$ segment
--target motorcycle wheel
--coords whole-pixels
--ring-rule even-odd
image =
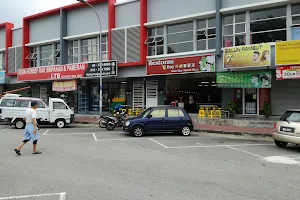
[[[115,126],[111,124],[110,125],[107,121],[106,125],[106,129],[109,130],[114,130]]]

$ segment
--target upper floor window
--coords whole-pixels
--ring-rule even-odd
[[[102,60],[108,60],[108,39],[107,35],[103,36],[102,37],[101,41],[102,45]]]
[[[37,47],[31,47],[30,49],[30,53],[31,54],[27,55],[26,60],[27,58],[30,62],[30,67],[37,67],[37,55],[38,57],[37,52]]]
[[[300,4],[295,4],[293,5],[292,6],[291,10],[292,16],[292,40],[300,40]]]
[[[215,18],[210,18],[212,19],[205,19],[197,21],[197,50],[204,50],[211,49],[215,49],[215,43],[216,31],[216,27]]]
[[[1,71],[5,70],[5,52],[0,52],[0,71]]]
[[[53,48],[52,44],[48,45],[42,46],[40,48],[40,66],[49,66],[53,65],[52,57],[51,57],[53,53]]]
[[[69,41],[68,46],[68,63],[79,63],[79,44],[78,40],[73,40],[75,41]]]
[[[167,44],[168,52],[169,54],[174,53],[186,52],[193,51],[193,43],[194,39],[193,35],[193,22],[188,22],[188,23],[169,25],[167,27]]]
[[[89,39],[85,39],[81,40],[81,61],[84,62],[97,61],[98,59],[98,39],[96,38],[91,38]]]
[[[55,65],[59,65],[60,63],[60,43],[56,43],[55,46],[55,50],[54,50],[52,55],[54,58],[54,63]]]
[[[246,43],[246,14],[244,13],[234,13],[236,14],[227,15],[223,17],[223,46],[226,47],[236,46],[245,45]]]
[[[158,27],[154,28],[150,28],[148,31],[148,37],[145,43],[148,44],[148,55],[151,56],[156,55],[160,55],[164,53],[164,27]]]
[[[284,41],[287,39],[286,28],[286,13],[287,7],[285,6],[281,7],[256,11],[251,11],[250,14],[250,25],[251,33],[250,38],[251,44],[264,43],[269,42]]]

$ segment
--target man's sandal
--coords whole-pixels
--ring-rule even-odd
[[[31,154],[42,154],[42,152],[38,151],[33,153]]]
[[[14,149],[16,153],[16,154],[20,156],[21,155],[20,150],[16,149]]]

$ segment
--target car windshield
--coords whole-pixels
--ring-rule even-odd
[[[300,112],[298,111],[288,111],[284,113],[280,119],[280,121],[296,122],[300,122]]]
[[[144,118],[145,117],[150,113],[151,109],[152,108],[149,108],[145,110],[140,116],[140,117]]]

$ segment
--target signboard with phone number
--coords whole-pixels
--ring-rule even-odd
[[[294,79],[300,79],[300,66],[284,66],[282,67],[277,67],[276,70],[276,80]]]

